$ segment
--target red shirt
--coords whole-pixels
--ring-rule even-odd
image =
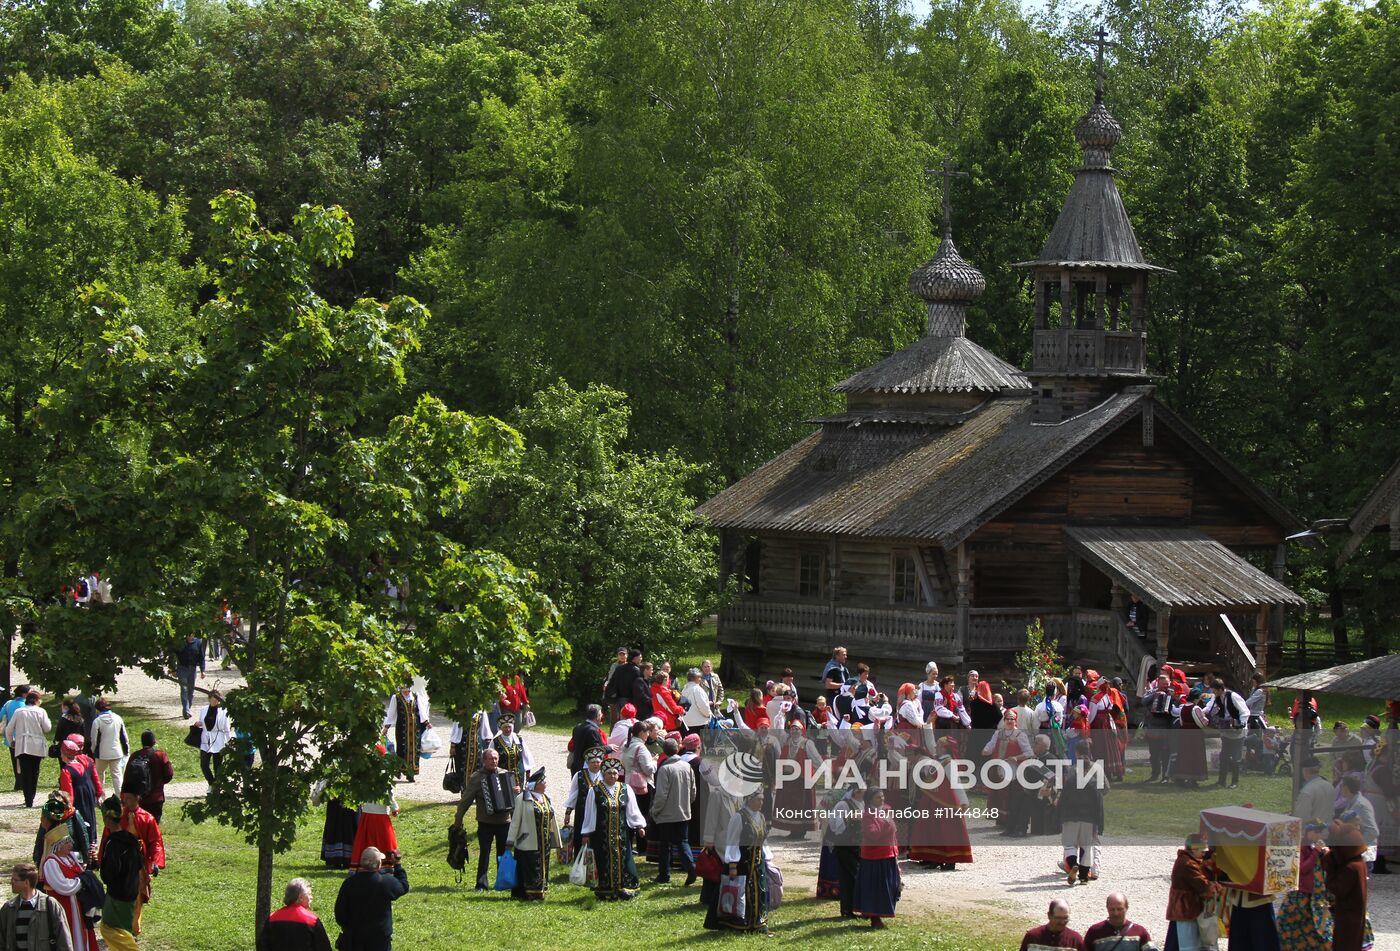
[[[163,840],[159,827],[152,814],[139,807],[133,812],[124,812],[120,822],[120,828],[133,834],[141,844],[146,862],[147,868],[164,868],[166,864]],[[104,830],[101,842],[104,848],[110,833]],[[99,862],[102,855],[99,850]]]
[[[888,810],[881,809],[875,810],[867,808],[863,813],[862,826],[862,839],[860,849],[860,858],[864,860],[874,860],[896,858],[898,854],[898,846],[896,836],[896,826]]]
[[[1052,932],[1048,924],[1027,930],[1020,946],[1021,951],[1027,951],[1034,946],[1077,949],[1075,951],[1085,951],[1085,945],[1083,937],[1077,932],[1067,927],[1058,932]]]
[[[95,794],[99,805],[105,794],[100,774],[96,769],[92,759],[85,754],[77,754],[71,763],[64,763],[60,765],[59,787],[68,794],[70,803],[74,801],[74,791],[72,777],[69,770],[62,767],[71,766],[81,775],[90,771],[95,788]]]
[[[676,703],[669,688],[660,684],[654,684],[651,689],[652,700],[654,715],[661,719],[667,731],[677,730],[677,719],[684,715],[685,710]]]

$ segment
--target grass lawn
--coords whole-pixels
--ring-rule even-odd
[[[1375,713],[1384,721],[1385,702],[1346,696],[1320,693],[1315,695],[1324,730],[1330,730],[1333,723],[1339,720],[1347,723],[1354,733],[1360,728],[1366,715]],[[1271,725],[1291,730],[1290,711],[1297,692],[1285,690],[1272,690],[1266,716]]]
[[[395,823],[412,889],[395,907],[395,946],[416,951],[459,951],[466,936],[477,936],[471,943],[494,948],[571,951],[593,951],[600,947],[680,947],[713,941],[756,940],[705,932],[697,889],[645,885],[641,896],[631,903],[597,903],[589,891],[567,884],[567,869],[555,864],[551,894],[543,904],[516,903],[505,893],[474,893],[470,874],[460,885],[445,861],[446,831],[454,810],[446,805],[407,804]],[[155,898],[146,915],[141,947],[155,951],[222,951],[251,947],[256,855],[232,830],[215,825],[194,826],[172,809],[165,830],[170,867],[155,881]],[[1021,925],[1006,921],[1002,939],[988,941],[973,934],[988,925],[987,914],[972,912],[931,917],[900,916],[884,933],[872,934],[868,926],[839,921],[835,904],[796,894],[772,915],[776,935],[762,946],[780,948],[982,951],[1018,945]],[[292,853],[277,858],[277,887],[296,874],[312,880],[317,912],[332,920],[334,900],[344,874],[323,869],[319,861],[320,812],[312,812]],[[655,874],[654,866],[641,865],[643,879]]]

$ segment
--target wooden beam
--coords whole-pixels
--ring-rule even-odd
[[[956,578],[957,612],[955,629],[959,652],[965,654],[969,649],[972,557],[966,543],[960,543],[956,551]]]
[[[1168,658],[1171,614],[1169,610],[1165,609],[1158,611],[1157,622],[1157,660],[1159,665],[1167,663]]]
[[[1264,607],[1259,610],[1257,617],[1257,624],[1255,654],[1256,670],[1267,678],[1269,636],[1273,611],[1272,607]],[[1237,690],[1242,689],[1245,685],[1241,684],[1236,686]]]

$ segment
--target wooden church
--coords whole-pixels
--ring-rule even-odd
[[[922,678],[924,665],[1007,670],[1037,618],[1069,659],[1137,677],[1147,658],[1216,668],[1237,681],[1277,662],[1285,610],[1304,603],[1283,584],[1285,541],[1304,525],[1158,399],[1145,365],[1150,283],[1163,269],[1145,262],[1115,183],[1110,157],[1122,130],[1103,104],[1101,83],[1093,106],[1073,129],[1084,156],[1062,210],[1038,258],[1014,265],[1029,270],[1034,282],[1034,348],[1028,373],[993,355],[965,335],[966,309],[986,289],[983,275],[960,256],[952,238],[945,185],[943,237],[935,256],[910,277],[910,290],[928,306],[924,337],[834,387],[846,397],[845,411],[812,421],[821,428],[702,505],[697,513],[721,534],[721,574],[738,580],[740,595],[719,616],[718,637],[729,672],[771,676],[783,666],[815,673],[836,644],[872,666],[881,684]],[[1149,607],[1148,623],[1130,629],[1126,611],[1134,595]]]

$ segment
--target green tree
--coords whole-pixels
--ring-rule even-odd
[[[160,0],[11,0],[0,6],[0,77],[11,79],[22,71],[34,78],[66,79],[96,73],[103,64],[120,61],[139,71],[150,70],[171,57],[181,56],[188,44],[176,15]]]
[[[694,524],[691,514],[697,501],[686,492],[698,471],[671,452],[654,456],[626,450],[630,412],[624,394],[597,384],[579,392],[560,382],[541,392],[519,414],[518,425],[528,444],[521,464],[509,467],[495,479],[487,497],[493,510],[506,513],[493,534],[492,546],[537,571],[542,587],[562,612],[561,631],[574,650],[574,664],[568,681],[569,695],[586,702],[597,690],[618,643],[641,647],[651,656],[674,656],[698,622],[716,607],[716,584],[712,537]]]
[[[348,259],[354,243],[351,221],[342,209],[307,206],[295,215],[292,234],[263,228],[248,197],[228,192],[213,203],[219,261],[213,297],[199,312],[196,337],[178,348],[155,349],[120,299],[103,291],[92,295],[93,314],[107,317],[103,338],[88,349],[83,384],[49,397],[46,424],[82,438],[86,452],[46,474],[24,524],[42,577],[80,552],[103,556],[122,594],[118,603],[81,611],[50,606],[39,619],[43,636],[26,640],[20,663],[41,681],[111,688],[120,668],[138,663],[155,673],[167,666],[177,633],[210,625],[212,605],[224,594],[249,624],[246,639],[229,647],[247,685],[230,692],[226,703],[238,731],[229,768],[190,813],[237,827],[258,850],[257,926],[269,913],[274,855],[290,847],[313,780],[328,775],[367,800],[387,793],[390,769],[374,751],[385,698],[415,668],[458,710],[488,703],[500,674],[521,665],[548,677],[567,669],[568,647],[554,631],[554,610],[530,576],[496,553],[469,549],[437,530],[471,499],[470,475],[520,452],[519,436],[500,422],[450,412],[430,397],[385,424],[386,398],[404,388],[403,361],[428,315],[413,299],[333,305],[315,292],[313,274]],[[416,603],[405,617],[383,591],[389,578],[409,583]],[[74,505],[75,494],[101,504]],[[257,765],[241,765],[255,747]]]
[[[101,317],[83,306],[84,288],[100,284],[126,296],[145,313],[147,337],[162,344],[181,337],[199,274],[179,263],[189,247],[179,203],[163,204],[155,195],[110,173],[90,156],[77,151],[63,130],[71,119],[62,89],[18,78],[0,98],[0,322],[0,552],[0,623],[8,633],[33,618],[37,604],[55,598],[60,584],[101,563],[69,563],[52,573],[37,570],[30,556],[35,552],[23,529],[23,512],[47,471],[63,463],[79,449],[71,433],[43,429],[35,416],[48,390],[64,388],[79,372],[85,355],[104,329]],[[80,507],[88,501],[78,496],[71,503]]]
[[[754,3],[616,0],[600,8],[602,24],[572,96],[591,111],[576,144],[566,204],[552,215],[499,223],[493,230],[443,229],[415,276],[430,288],[442,323],[437,334],[461,336],[517,400],[561,376],[575,383],[600,381],[629,393],[636,402],[636,438],[643,447],[676,446],[688,458],[709,460],[722,479],[734,479],[787,443],[806,417],[830,404],[826,388],[856,365],[908,340],[919,322],[904,284],[918,257],[931,248],[922,170],[926,150],[896,122],[847,3],[783,0]],[[486,246],[483,270],[457,264],[476,260]]]

